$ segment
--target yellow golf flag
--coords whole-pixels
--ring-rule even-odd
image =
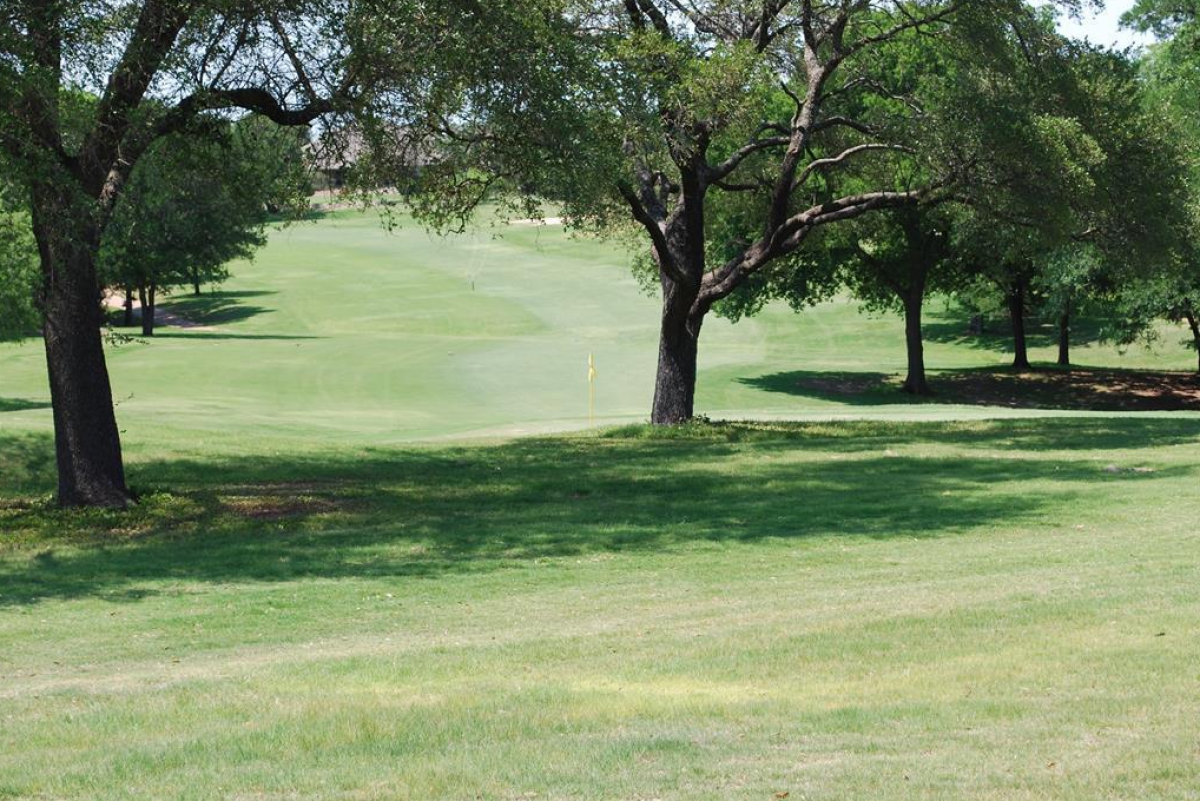
[[[589,427],[594,426],[594,384],[597,373],[595,368],[593,354],[589,352],[588,361],[589,404]]]

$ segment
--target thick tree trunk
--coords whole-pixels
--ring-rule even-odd
[[[143,284],[138,287],[141,316],[141,327],[143,336],[153,336],[154,332],[154,314],[152,290],[149,290],[146,284]]]
[[[1059,318],[1059,343],[1057,364],[1061,366],[1070,366],[1070,315],[1069,310],[1063,312]]]
[[[1010,313],[1012,324],[1014,348],[1014,355],[1013,368],[1020,370],[1030,370],[1031,366],[1028,357],[1025,326],[1025,280],[1018,280],[1013,286],[1009,294]]]
[[[132,327],[134,324],[134,288],[131,284],[124,287],[124,319],[123,321],[124,327]]]
[[[923,291],[914,288],[904,299],[907,355],[907,374],[903,387],[904,392],[916,395],[927,395],[931,394],[926,377],[923,353],[923,341],[921,328],[923,299]]]
[[[1200,323],[1195,314],[1189,311],[1185,315],[1187,321],[1193,337],[1193,341],[1197,351],[1198,359],[1197,374],[1200,375]]]
[[[695,294],[665,279],[663,285],[663,314],[661,323],[659,355],[651,422],[657,425],[671,425],[685,422],[693,418],[699,335],[704,316],[690,314]]]
[[[34,222],[44,279],[42,299],[43,327],[54,419],[59,505],[68,506],[125,507],[132,501],[125,483],[120,442],[101,336],[102,312],[94,258],[96,240],[86,223],[76,224],[69,202],[49,192],[35,193]]]

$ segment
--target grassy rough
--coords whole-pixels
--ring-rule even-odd
[[[7,551],[0,558],[0,793],[17,798],[768,798],[786,791],[793,798],[1195,798],[1200,779],[1195,643],[1200,635],[1200,546],[1194,532],[1200,421],[1092,419],[1044,421],[696,425],[664,432],[634,427],[581,436],[275,457],[138,462],[134,482],[160,485],[133,515],[67,513],[19,503],[0,511]],[[2,475],[40,475],[19,457],[4,463]]]

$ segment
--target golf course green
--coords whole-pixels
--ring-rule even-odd
[[[124,443],[130,451],[194,446],[204,452],[242,449],[250,440],[288,446],[384,444],[451,436],[491,436],[583,428],[588,424],[587,359],[593,352],[597,369],[596,418],[604,424],[648,419],[657,346],[658,301],[642,291],[628,269],[628,256],[612,244],[572,238],[558,226],[486,225],[460,237],[436,238],[411,223],[389,235],[374,214],[344,211],[278,232],[253,263],[232,265],[234,279],[212,294],[167,298],[162,305],[200,327],[191,329],[162,328],[152,341],[135,341],[109,350],[109,362]],[[883,399],[838,398],[788,382],[789,374],[896,374],[904,368],[903,324],[894,316],[868,316],[847,300],[796,313],[781,304],[734,325],[714,317],[703,333],[697,409],[712,418],[834,418],[941,419],[1003,415],[1005,410],[948,402],[909,404],[896,392]],[[931,300],[926,359],[932,370],[995,367],[1008,362],[1007,336],[968,337],[962,315],[939,317],[943,301]],[[44,359],[36,340],[22,346],[0,345],[0,403],[34,405],[49,402]],[[1074,351],[1080,364],[1189,370],[1194,357],[1177,344],[1183,333],[1167,336],[1156,351],[1137,348],[1125,355],[1085,339]],[[0,431],[51,430],[47,408],[4,413]],[[1046,334],[1034,339],[1033,359],[1053,360],[1053,341]]]
[[[971,338],[961,314],[931,300],[926,336],[934,399],[914,402],[895,388],[904,363],[903,324],[840,299],[797,314],[780,305],[736,324],[712,319],[703,332],[697,411],[711,419],[665,430],[648,427],[659,304],[641,291],[616,245],[566,236],[558,226],[502,225],[440,240],[409,224],[389,235],[373,215],[345,210],[281,231],[219,291],[171,297],[162,304],[189,324],[108,349],[135,508],[126,512],[57,509],[45,363],[38,342],[0,345],[0,798],[45,799],[1071,799],[1196,799],[1200,780],[1200,538],[1200,424],[1181,371],[1171,404],[1135,391],[1145,370],[1189,371],[1195,359],[1169,331],[1155,348],[1118,352],[1081,324],[1074,377],[1047,367],[1025,378],[1010,376],[1003,327]],[[1056,352],[1047,328],[1034,330],[1032,359],[1048,363]],[[588,353],[596,362],[596,427],[588,428]]]

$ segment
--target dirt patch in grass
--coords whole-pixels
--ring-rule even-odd
[[[1200,411],[1200,377],[1193,373],[1133,371],[1092,368],[1045,368],[1022,372],[1000,368],[980,370],[929,372],[929,383],[934,394],[922,399],[901,392],[902,376],[878,373],[820,372],[801,372],[772,375],[745,381],[766,390],[860,405],[881,405],[901,403],[934,403],[1025,408],[1095,411]]]
[[[1190,373],[1139,372],[1095,369],[1054,369],[1019,373],[1014,371],[966,372],[936,376],[934,380],[935,392],[946,396],[947,401],[1012,407],[1123,411],[1200,410],[1200,378]]]
[[[362,510],[361,493],[350,487],[314,481],[232,485],[179,492],[156,488],[140,492],[137,504],[125,511],[58,508],[51,496],[0,498],[0,550],[43,540],[65,541],[80,544],[95,542],[112,543],[162,535],[188,535],[204,529],[239,530],[259,524],[272,524],[286,521],[293,525],[312,522],[319,527],[336,515],[352,514]]]
[[[258,520],[275,520],[337,511],[340,505],[328,498],[260,496],[221,497],[221,503],[224,508],[246,518]]]
[[[275,483],[242,485],[222,488],[215,496],[220,508],[244,518],[256,520],[274,520],[330,513],[343,510],[347,500],[337,494],[338,489],[336,485],[318,481],[295,481]]]

